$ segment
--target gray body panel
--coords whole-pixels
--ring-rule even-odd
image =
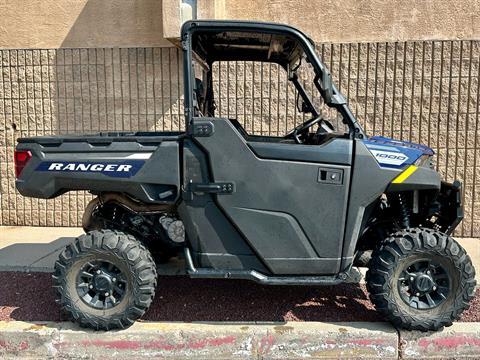
[[[185,140],[183,150],[183,169],[185,190],[183,202],[179,205],[178,210],[180,216],[184,222],[186,231],[196,264],[206,268],[233,270],[251,269],[265,273],[269,272],[258,258],[253,250],[217,205],[214,195],[206,193],[190,193],[188,183],[209,183],[211,178],[206,154],[190,140]]]
[[[248,145],[259,158],[280,160],[297,161],[321,163],[332,163],[342,165],[352,165],[353,145],[352,140],[344,139],[335,139],[322,145],[307,146],[300,144],[272,143],[256,141],[247,141]]]
[[[342,270],[347,268],[351,265],[355,251],[356,244],[363,226],[368,217],[366,211],[370,204],[374,204],[385,191],[392,180],[402,172],[402,169],[398,169],[381,167],[366,147],[363,142],[359,140],[355,140],[355,150],[352,180],[351,185],[349,199],[349,209],[346,224],[344,246],[342,254],[344,259]]]
[[[422,166],[417,168],[415,172],[411,175],[404,181],[401,183],[390,183],[387,189],[387,192],[394,191],[429,190],[440,190],[441,186],[441,178],[439,173],[433,169],[426,166]]]
[[[273,273],[278,274],[319,274],[336,273],[340,265],[347,204],[347,197],[350,178],[350,166],[336,165],[335,156],[331,156],[331,163],[317,163],[282,160],[282,161],[258,158],[248,145],[244,138],[231,122],[225,119],[208,118],[204,120],[196,119],[197,124],[203,121],[214,123],[215,131],[212,136],[195,138],[207,153],[212,171],[212,182],[235,182],[235,192],[228,195],[216,195],[218,204],[232,222],[240,231]],[[323,183],[319,181],[319,173],[321,169],[330,169],[342,174],[341,184]],[[347,149],[352,149],[346,140],[340,139]],[[274,143],[263,143],[265,147],[279,145]],[[322,147],[312,146],[320,152]]]

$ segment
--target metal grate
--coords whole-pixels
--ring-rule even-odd
[[[15,140],[18,136],[73,132],[94,132],[108,130],[124,130],[183,129],[182,75],[179,50],[172,48],[127,49],[1,50],[0,102],[0,170],[1,178],[0,201],[0,225],[40,225],[79,226],[82,213],[89,196],[82,192],[69,194],[47,201],[23,198],[15,191],[12,159]],[[476,194],[480,178],[479,155],[480,41],[421,41],[394,43],[323,44],[318,46],[318,52],[331,71],[336,84],[348,99],[353,112],[369,135],[382,135],[427,144],[437,152],[436,165],[443,177],[452,182],[456,178],[464,182],[465,219],[457,231],[457,236],[480,236],[480,202]],[[295,108],[295,91],[288,87],[284,72],[275,65],[256,63],[230,62],[217,64],[215,68],[215,89],[219,115],[238,118],[247,129],[258,133],[278,135],[303,118]]]

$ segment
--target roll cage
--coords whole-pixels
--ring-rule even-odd
[[[197,106],[197,80],[194,75],[193,64],[194,60],[200,63],[205,68],[206,82],[204,104],[205,112],[212,115],[215,110],[212,83],[212,64],[217,61],[253,61],[277,63],[288,72],[288,79],[293,83],[304,103],[306,112],[311,112],[314,117],[320,115],[318,111],[299,80],[295,71],[302,59],[311,64],[315,74],[314,83],[326,105],[336,109],[340,114],[349,128],[350,138],[364,138],[365,134],[350,110],[344,97],[332,83],[329,71],[316,54],[313,41],[300,31],[290,26],[270,23],[239,21],[222,21],[197,20],[186,22],[182,27],[182,46],[184,53],[184,76],[186,129],[190,134],[194,118],[198,116],[195,110]]]

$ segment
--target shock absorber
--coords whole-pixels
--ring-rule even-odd
[[[402,228],[409,228],[410,226],[410,222],[409,213],[407,205],[407,201],[405,196],[403,193],[399,193],[398,196],[398,204],[399,208],[400,222],[402,226]]]

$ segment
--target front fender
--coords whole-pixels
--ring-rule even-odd
[[[410,191],[415,190],[440,190],[441,186],[441,179],[438,172],[428,167],[418,167],[414,165],[410,165],[391,182],[387,187],[386,192]]]

